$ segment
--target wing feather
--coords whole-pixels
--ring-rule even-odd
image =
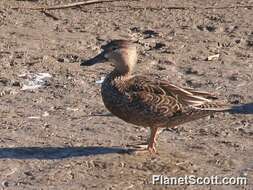
[[[145,77],[141,76],[135,76],[131,78],[126,82],[129,86],[128,87],[129,91],[140,92],[142,91],[157,94],[161,94],[172,97],[178,101],[178,103],[182,104],[182,106],[197,106],[213,101],[208,97],[214,98],[214,95],[211,94],[207,92],[201,91],[197,91],[193,89],[187,88],[183,88],[170,83],[170,82],[162,80],[151,80]]]

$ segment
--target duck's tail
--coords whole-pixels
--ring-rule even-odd
[[[236,114],[253,114],[253,103],[246,103],[248,104],[235,105],[231,106],[231,110],[229,110],[229,113]]]
[[[196,106],[193,108],[204,111],[219,112],[227,112],[233,114],[253,114],[253,103],[244,104],[238,105],[234,105],[228,104],[224,102],[212,101],[214,102],[208,102],[204,104]]]

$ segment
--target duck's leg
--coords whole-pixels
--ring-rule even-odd
[[[157,141],[157,136],[158,128],[156,127],[152,127],[150,128],[151,132],[149,140],[147,149],[149,152],[155,154],[153,153],[157,153],[156,149],[155,145],[156,147]]]
[[[157,152],[155,147],[157,143],[157,136],[158,128],[156,127],[150,127],[150,129],[151,133],[148,141],[148,145],[144,148],[143,147],[137,148],[131,151],[135,154],[143,153],[147,153],[148,152],[152,154],[156,154]]]

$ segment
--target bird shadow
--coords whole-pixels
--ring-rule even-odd
[[[249,104],[237,105],[233,106],[231,110],[230,109],[230,113],[235,114],[253,114],[253,103],[247,103]]]
[[[127,149],[122,148],[118,147],[100,147],[96,146],[92,147],[88,147],[18,147],[4,148],[0,148],[0,159],[7,159],[5,158],[12,159],[39,159],[43,160],[43,159],[47,160],[56,159],[61,159],[77,157],[100,155],[118,153],[126,153]]]

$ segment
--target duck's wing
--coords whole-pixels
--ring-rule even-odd
[[[207,102],[211,102],[211,100],[207,97],[213,97],[212,94],[206,92],[198,91],[188,88],[184,88],[177,86],[173,84],[168,81],[156,79],[153,80],[147,77],[141,76],[135,76],[131,78],[126,82],[128,85],[128,89],[129,91],[138,92],[147,92],[156,95],[162,95],[170,97],[175,99],[179,103],[183,105],[184,106],[194,106],[202,104]]]
[[[149,78],[142,76],[134,76],[126,81],[127,87],[127,91],[143,98],[145,97],[149,97],[149,101],[153,104],[159,104],[163,105],[163,101],[170,101],[170,108],[175,108],[175,112],[179,112],[189,108],[193,108],[207,110],[219,111],[226,110],[229,108],[224,101],[213,101],[212,99],[217,98],[213,94],[206,92],[202,91],[198,91],[190,88],[184,88],[177,86],[173,84],[168,81],[156,79],[153,80]],[[151,101],[154,100],[154,102]]]

